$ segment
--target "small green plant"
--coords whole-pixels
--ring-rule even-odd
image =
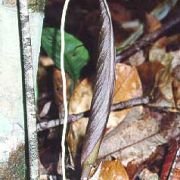
[[[65,64],[65,70],[75,82],[76,81],[80,78],[80,76],[82,70],[87,64],[89,60],[89,55],[88,51],[82,42],[74,36],[68,33],[65,33],[65,52],[64,56]],[[52,58],[55,64],[59,69],[60,67],[60,54],[59,52],[61,47],[60,40],[60,32],[58,29],[52,28],[44,28],[42,34],[42,47],[44,50],[48,55],[48,56]]]

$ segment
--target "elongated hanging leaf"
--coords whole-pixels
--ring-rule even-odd
[[[84,166],[88,166],[89,164],[93,164],[98,152],[103,133],[106,126],[109,115],[111,103],[112,103],[112,98],[114,86],[115,66],[115,57],[114,44],[113,31],[111,19],[109,10],[107,4],[105,0],[99,0],[100,4],[101,16],[101,23],[102,21],[99,42],[99,55],[97,63],[97,68],[96,79],[94,88],[94,92],[91,106],[90,117],[87,128],[83,149],[82,153],[81,162]]]
[[[82,68],[86,65],[89,59],[89,54],[82,42],[72,35],[67,33],[65,33],[65,58],[64,56],[65,62],[65,71],[70,75],[73,80],[75,80],[79,79]],[[60,48],[60,33],[58,29],[52,28],[45,28],[43,29],[42,38],[42,46],[43,48],[46,52],[53,60],[56,66],[60,68],[60,52],[59,54]]]

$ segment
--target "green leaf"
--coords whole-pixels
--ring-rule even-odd
[[[65,50],[64,59],[65,71],[70,75],[72,79],[76,81],[80,76],[82,68],[86,65],[89,59],[89,54],[82,42],[72,35],[67,33],[65,33]],[[60,67],[60,32],[58,29],[52,28],[45,28],[43,29],[42,38],[42,47],[46,52],[53,60],[55,64],[59,69]]]

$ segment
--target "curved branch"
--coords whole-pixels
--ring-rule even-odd
[[[160,38],[164,36],[173,28],[179,24],[180,24],[180,15],[179,15],[173,19],[171,19],[159,29],[153,32],[148,34],[143,37],[138,41],[122,52],[116,55],[116,63],[124,62],[125,61],[131,56],[137,52],[152,44],[154,42]]]
[[[111,111],[117,111],[122,110],[136,106],[143,105],[147,105],[149,102],[149,98],[147,97],[139,97],[137,98],[136,98],[126,101],[115,104],[114,103],[111,107]],[[49,120],[43,121],[37,124],[37,131],[43,131],[52,128],[57,127],[63,124],[63,119],[56,119],[52,120]],[[68,116],[68,123],[71,123],[76,121],[84,117],[89,117],[89,115],[90,111],[87,111],[76,114],[72,114]]]

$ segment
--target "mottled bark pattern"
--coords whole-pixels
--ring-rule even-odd
[[[17,2],[17,0],[2,0],[3,5],[16,6]],[[35,2],[39,0],[27,0],[28,4],[31,4],[29,3],[33,4],[34,2],[34,4],[38,2]]]
[[[38,146],[37,139],[36,122],[35,101],[34,89],[33,74],[33,67],[32,52],[31,43],[30,28],[29,19],[28,8],[28,4],[26,0],[19,0],[17,1],[19,13],[19,17],[21,46],[22,64],[22,71],[24,74],[23,79],[24,95],[23,93],[24,98],[24,102],[25,122],[25,128],[26,140],[28,137],[28,142],[26,142],[28,146],[29,158],[29,163],[25,163],[30,166],[29,167],[28,169],[30,176],[31,179],[37,179],[38,177],[39,172],[38,167]]]

